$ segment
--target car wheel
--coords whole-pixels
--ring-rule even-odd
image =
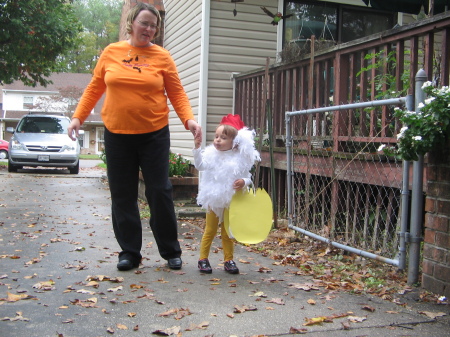
[[[77,165],[73,167],[69,167],[68,169],[69,169],[70,174],[78,174],[79,172],[79,160],[77,164]]]
[[[8,160],[8,172],[17,172],[18,168],[18,166],[11,164],[10,160],[9,162]]]
[[[7,159],[8,157],[8,152],[5,150],[0,150],[0,159]]]

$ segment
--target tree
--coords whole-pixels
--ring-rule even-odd
[[[79,34],[78,38],[82,41],[76,50],[74,50],[60,58],[61,67],[67,72],[88,73],[94,68],[101,52],[108,44],[118,41],[119,37],[120,20],[124,0],[76,0],[73,5],[75,14],[80,20],[84,28],[83,32]]]
[[[75,15],[71,3],[65,0],[3,0],[0,7],[0,84],[8,84],[18,80],[29,86],[34,86],[38,84],[45,86],[51,82],[47,78],[51,73],[60,70],[56,61],[58,56],[75,48],[78,42],[77,36],[82,29],[81,25]]]
[[[81,97],[83,93],[84,89],[76,86],[67,86],[58,88],[59,93],[54,95],[46,96],[42,96],[38,97],[37,101],[33,107],[33,109],[38,110],[45,112],[63,112],[67,117],[71,118]]]

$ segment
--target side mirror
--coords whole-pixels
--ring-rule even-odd
[[[10,133],[14,133],[14,128],[12,127],[7,127],[6,130],[6,132]]]

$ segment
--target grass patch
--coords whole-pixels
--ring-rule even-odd
[[[99,160],[100,160],[100,157],[98,155],[94,154],[82,154],[78,157],[81,159]]]

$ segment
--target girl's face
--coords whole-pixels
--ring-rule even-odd
[[[229,136],[228,136],[223,133],[224,128],[223,124],[216,129],[216,131],[214,141],[214,145],[217,150],[220,151],[224,151],[231,150],[233,145],[233,140],[234,139]]]
[[[136,17],[132,25],[132,30],[130,36],[131,44],[136,47],[146,47],[150,45],[157,31],[157,19],[156,15],[151,12],[147,10],[142,10]]]

